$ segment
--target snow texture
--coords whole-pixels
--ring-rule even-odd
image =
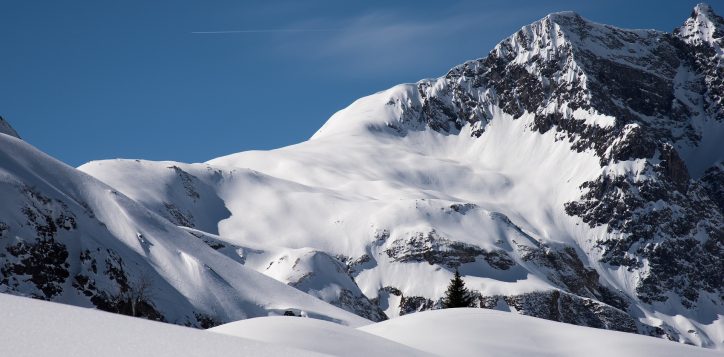
[[[443,310],[423,312],[363,327],[360,330],[429,352],[444,356],[540,356],[575,357],[582,356],[601,357],[618,356],[622,357],[653,356],[717,356],[719,352],[643,336],[576,326],[498,311],[474,309],[448,309]]]
[[[145,356],[163,357],[202,356],[325,356],[314,352],[275,345],[238,337],[232,337],[184,327],[154,322],[88,309],[41,301],[4,294],[0,294],[0,326],[3,332],[0,347],[0,355],[17,357],[56,356],[95,357],[99,356],[110,357]]]
[[[255,340],[286,347],[295,348],[338,356],[360,357],[371,356],[431,356],[429,354],[406,345],[394,342],[386,338],[341,325],[313,319],[286,317],[267,317],[265,318],[255,318],[222,325],[208,330],[213,332]]]
[[[3,249],[0,261],[3,277],[0,281],[0,288],[18,294],[84,306],[97,306],[101,309],[175,323],[202,327],[257,316],[280,315],[289,310],[315,317],[357,326],[368,323],[365,319],[330,305],[246,267],[216,251],[192,234],[150,211],[140,204],[97,180],[42,153],[24,141],[5,135],[0,135],[0,192],[4,201],[0,209],[0,245]],[[133,306],[128,306],[127,299],[133,295],[141,300]]]

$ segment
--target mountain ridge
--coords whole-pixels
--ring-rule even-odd
[[[670,304],[681,304],[683,310],[709,311],[696,319],[710,324],[720,318],[721,269],[722,217],[715,182],[720,179],[722,154],[717,140],[724,134],[716,93],[721,86],[709,73],[719,71],[716,57],[701,46],[690,46],[676,34],[652,30],[626,30],[585,20],[576,13],[550,14],[501,41],[488,56],[456,66],[442,77],[398,86],[361,99],[332,116],[307,142],[270,152],[239,153],[208,161],[209,166],[230,168],[247,167],[269,176],[297,182],[310,191],[323,187],[331,196],[363,195],[378,201],[389,199],[364,182],[390,182],[392,186],[414,188],[419,194],[400,193],[402,198],[414,198],[414,205],[393,205],[389,214],[403,219],[400,210],[438,205],[444,213],[452,207],[473,207],[472,213],[499,214],[532,239],[533,246],[521,245],[519,239],[511,240],[507,249],[489,248],[469,232],[440,226],[431,210],[411,232],[398,224],[371,217],[372,230],[365,234],[348,214],[340,223],[346,232],[371,236],[383,246],[358,249],[340,248],[311,238],[285,239],[272,244],[310,245],[352,263],[351,272],[365,294],[380,302],[390,316],[435,306],[438,294],[392,278],[370,278],[385,258],[404,267],[415,262],[450,267],[480,264],[497,256],[542,277],[561,292],[545,292],[518,280],[519,292],[486,287],[480,297],[480,306],[507,308],[540,317],[687,340],[693,337],[669,318],[661,319],[660,310],[672,311]],[[248,228],[256,223],[236,216],[232,207],[232,217],[220,222],[221,236],[230,229],[252,231],[259,238],[264,231]],[[569,184],[544,186],[532,179],[538,170],[550,175],[561,162],[578,163],[549,179]],[[470,268],[467,276],[501,276],[488,261],[489,268]],[[694,328],[699,334],[689,342],[710,346],[718,344],[705,331]],[[523,209],[525,198],[535,197],[541,209]],[[250,240],[246,234],[230,233],[225,238],[237,242]],[[568,308],[542,308],[565,300]],[[348,162],[366,163],[371,157],[379,161],[373,165],[355,165]],[[328,150],[343,151],[352,157],[331,155]],[[321,210],[320,216],[335,217],[335,211]],[[81,167],[112,181],[89,165]],[[500,205],[503,196],[520,203]],[[278,234],[298,234],[287,230],[270,228]],[[504,143],[508,140],[518,142],[525,150]],[[651,312],[633,312],[645,304]],[[532,197],[526,186],[539,187]],[[391,304],[399,304],[399,312],[388,310]],[[591,301],[604,304],[589,310]],[[688,256],[683,260],[666,258],[679,255]],[[301,222],[296,230],[310,230]],[[477,190],[487,199],[474,198]]]

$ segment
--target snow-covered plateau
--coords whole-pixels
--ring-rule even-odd
[[[714,354],[685,344],[722,350],[724,343],[724,21],[709,5],[699,4],[682,26],[669,33],[652,30],[630,30],[594,23],[572,12],[553,13],[502,40],[487,56],[454,67],[442,77],[397,86],[360,99],[333,115],[308,141],[275,150],[242,152],[196,164],[118,159],[88,162],[75,170],[22,141],[5,120],[0,125],[0,291],[193,327],[207,328],[276,345],[336,355],[369,347],[377,355],[446,354],[445,345],[464,355],[490,350],[492,355],[679,355]],[[456,268],[462,274],[478,309],[420,312],[440,308],[444,291]],[[85,311],[89,319],[107,318],[148,327],[170,327]],[[46,305],[2,297],[2,304],[29,304],[43,312]],[[60,314],[78,310],[56,306]]]

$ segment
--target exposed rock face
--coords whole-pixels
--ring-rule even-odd
[[[705,190],[707,195],[712,199],[719,209],[720,211],[724,212],[724,163],[719,163],[719,164],[711,167],[705,172],[700,181],[701,189]]]
[[[378,298],[373,299],[372,302],[379,306],[385,305],[380,299],[381,296],[387,295],[389,301],[390,296],[397,297],[399,301],[395,306],[384,306],[396,311],[399,316],[422,311],[442,308],[442,298],[435,301],[425,297],[419,296],[405,296],[400,289],[391,286],[387,286],[378,290]]]
[[[19,242],[5,248],[8,255],[14,258],[15,262],[6,261],[1,269],[4,277],[1,283],[17,289],[21,283],[17,277],[22,276],[29,276],[28,280],[42,293],[32,293],[32,296],[47,299],[51,299],[63,291],[63,284],[69,276],[69,264],[67,263],[68,253],[65,246],[50,239],[38,239],[33,243]]]
[[[78,222],[94,217],[93,212],[81,204],[82,217],[78,217],[78,211],[61,199],[49,197],[40,190],[23,184],[15,188],[24,197],[21,212],[26,221],[21,226],[13,226],[4,223],[0,225],[0,248],[0,284],[17,293],[47,300],[53,300],[62,294],[71,295],[70,290],[74,289],[87,298],[90,303],[102,310],[163,321],[164,317],[155,307],[149,292],[150,286],[139,287],[137,280],[129,273],[121,256],[111,248],[100,248],[78,250],[76,240],[85,233],[83,227]],[[140,289],[147,289],[143,293]]]
[[[49,300],[62,292],[64,284],[70,275],[68,259],[70,253],[65,245],[55,240],[59,230],[69,231],[77,228],[75,216],[62,201],[51,199],[29,186],[17,187],[25,195],[25,204],[21,211],[26,220],[25,224],[34,231],[35,239],[30,241],[12,241],[11,237],[14,231],[8,224],[2,223],[3,230],[2,234],[4,249],[0,255],[3,264],[0,268],[2,275],[1,283],[17,289],[28,289],[24,292],[32,296]]]
[[[703,89],[704,97],[703,107],[706,113],[712,117],[721,120],[724,116],[722,109],[724,104],[724,69],[722,65],[724,42],[724,19],[715,13],[708,4],[699,4],[694,9],[690,17],[685,21],[684,25],[674,31],[674,36],[686,43],[686,50],[693,54],[692,65],[701,76],[698,83],[704,85],[698,89]]]
[[[601,302],[595,299],[585,298],[557,290],[553,290],[506,296],[499,295],[489,296],[484,296],[477,292],[472,292],[476,306],[481,308],[511,310],[522,314],[555,321],[597,328],[615,330],[625,332],[639,332],[637,321],[625,311]],[[395,308],[399,309],[399,316],[426,310],[442,308],[442,299],[436,301],[420,296],[405,296],[400,290],[393,287],[387,287],[380,290],[399,297],[399,303]]]
[[[582,298],[576,295],[555,290],[553,291],[532,293],[510,296],[479,296],[480,307],[493,309],[498,307],[502,304],[522,314],[551,320],[585,326],[628,332],[638,332],[636,321],[626,312],[592,299]]]
[[[152,299],[152,283],[147,276],[134,277],[127,272],[126,264],[121,255],[110,249],[102,250],[98,247],[95,251],[83,250],[80,254],[80,262],[83,270],[73,278],[72,285],[76,290],[86,296],[95,306],[101,310],[160,321],[167,321],[163,313],[157,310]],[[209,321],[200,318],[203,314],[197,312],[193,315],[198,319],[194,321],[185,321],[187,326],[202,326]],[[110,286],[102,287],[103,283],[109,279],[115,283]],[[101,266],[98,261],[103,262]]]
[[[488,251],[470,244],[452,241],[446,238],[440,236],[433,230],[424,234],[420,232],[405,239],[397,239],[391,242],[390,247],[384,250],[388,257],[395,261],[399,262],[424,261],[432,265],[442,265],[452,268],[458,267],[462,264],[474,262],[477,257],[481,256],[493,267],[497,269],[506,270],[516,264],[503,250]]]
[[[631,332],[638,331],[637,323],[627,312],[631,300],[602,282],[597,271],[586,265],[577,251],[569,246],[551,246],[537,240],[512,223],[508,217],[499,213],[488,213],[495,221],[503,223],[519,234],[519,240],[513,240],[509,247],[501,241],[497,250],[487,251],[474,245],[453,241],[441,236],[435,231],[413,234],[405,238],[393,239],[380,254],[378,259],[389,259],[394,262],[409,263],[422,262],[451,269],[473,269],[471,264],[478,264],[484,261],[491,269],[503,271],[510,270],[512,274],[536,274],[560,289],[505,296],[485,296],[475,290],[471,292],[481,308],[509,308],[521,313],[562,322],[579,324],[587,326]],[[397,316],[425,310],[442,308],[441,300],[423,296],[405,294],[402,288],[387,286],[378,292],[378,298],[373,301],[385,309],[392,309]],[[473,215],[477,207],[467,206],[469,210],[460,210],[461,205],[453,205],[453,211]],[[390,239],[389,232],[382,237]]]
[[[523,261],[535,264],[536,268],[545,270],[549,280],[566,291],[581,297],[596,299],[622,310],[626,310],[628,304],[625,298],[611,291],[611,289],[600,282],[599,275],[595,269],[586,267],[574,249],[570,247],[565,247],[559,250],[554,249],[544,246],[532,249],[525,246],[518,246]]]
[[[403,295],[400,302],[399,307],[400,311],[400,315],[402,315],[433,309],[438,309],[443,307],[441,301],[432,301],[431,299],[420,296],[411,296],[407,297]]]

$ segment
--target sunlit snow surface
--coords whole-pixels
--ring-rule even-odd
[[[510,253],[518,264],[508,271],[495,270],[482,260],[461,267],[469,287],[486,295],[512,295],[557,288],[540,272],[514,254],[513,246],[538,244],[574,246],[589,254],[587,263],[598,270],[601,280],[633,297],[640,274],[600,264],[594,242],[607,234],[604,227],[592,229],[564,212],[564,203],[578,199],[582,182],[595,179],[602,170],[594,153],[571,151],[569,143],[556,139],[554,130],[543,134],[528,129],[533,117],[528,115],[515,119],[497,110],[480,138],[471,137],[465,130],[459,135],[445,135],[429,130],[411,131],[401,138],[384,130],[386,121],[396,120],[386,103],[411,94],[404,85],[359,100],[333,116],[310,141],[275,150],[242,152],[199,164],[126,160],[93,161],[79,168],[150,207],[158,207],[162,201],[185,202],[172,196],[156,197],[179,183],[170,167],[176,166],[196,177],[202,186],[214,189],[206,198],[223,201],[228,212],[215,211],[220,241],[240,248],[226,252],[251,268],[288,284],[305,273],[282,272],[279,262],[297,266],[299,249],[323,252],[331,256],[358,258],[367,255],[374,259],[360,266],[353,279],[366,298],[390,299],[380,305],[389,318],[398,316],[399,297],[380,294],[381,287],[394,286],[408,296],[441,297],[452,272],[424,262],[393,262],[387,255],[386,250],[416,233],[435,231],[441,236],[489,250],[501,249]],[[711,346],[720,344],[722,334],[721,315],[714,306],[680,316],[680,311],[667,311],[666,306],[653,309],[643,306],[635,317],[654,325],[665,322],[698,343]],[[206,220],[202,207],[205,197],[180,209]],[[450,209],[455,204],[474,204],[464,215]],[[622,162],[616,169],[635,171],[636,161]],[[323,285],[312,294],[326,300]],[[330,279],[328,288],[337,289],[345,285]],[[326,269],[312,272],[320,279],[329,274]],[[388,233],[387,239],[375,238]]]
[[[399,345],[391,344],[385,339],[429,353],[442,356],[542,356],[578,357],[582,356],[601,357],[618,356],[622,357],[657,356],[663,357],[686,356],[717,356],[718,352],[644,336],[577,326],[504,312],[481,309],[449,309],[422,312],[354,329],[314,320],[298,318],[257,318],[219,326],[210,331],[274,343],[284,346],[344,356],[408,356],[423,355],[419,352],[402,350]],[[385,338],[377,341],[365,333]]]
[[[423,312],[371,325],[357,329],[314,319],[294,317],[262,317],[231,323],[206,331],[154,322],[88,309],[0,294],[0,328],[3,332],[0,355],[17,357],[34,356],[102,356],[106,357],[147,356],[161,357],[168,356],[412,356],[594,356],[662,356],[719,356],[719,352],[649,337],[569,325],[510,313],[479,309],[454,309]]]
[[[478,309],[450,309],[423,312],[363,327],[360,330],[433,353],[446,356],[556,356],[577,357],[581,356],[600,357],[619,356],[623,357],[654,356],[666,357],[683,356],[710,356],[721,355],[718,352],[649,337],[619,332],[583,327],[498,311]]]
[[[586,231],[562,211],[563,203],[575,199],[579,193],[577,186],[598,174],[597,160],[593,155],[573,153],[564,142],[554,142],[553,133],[542,135],[526,130],[530,117],[514,120],[500,112],[500,118],[492,121],[480,139],[468,135],[448,136],[429,131],[414,132],[403,138],[387,135],[376,135],[365,130],[357,134],[331,135],[277,150],[245,152],[213,160],[206,164],[189,164],[127,160],[95,161],[79,168],[151,207],[158,206],[157,201],[179,202],[173,197],[155,198],[146,191],[160,192],[177,184],[170,166],[175,165],[217,190],[210,199],[222,198],[230,213],[218,216],[220,240],[248,248],[243,256],[247,265],[278,278],[270,267],[269,250],[281,256],[288,250],[310,248],[336,255],[359,257],[366,254],[376,258],[376,266],[365,267],[356,279],[363,292],[374,298],[381,286],[395,286],[410,294],[441,296],[451,273],[426,263],[397,264],[381,258],[391,242],[434,229],[442,236],[488,249],[510,249],[513,240],[520,244],[534,244],[515,227],[544,242],[575,244],[575,237]],[[487,294],[506,294],[533,291],[551,286],[531,273],[516,268],[504,273],[480,264],[490,276],[469,276],[471,287]],[[450,205],[468,203],[477,205],[466,214],[452,212]],[[377,104],[388,101],[386,92],[365,99]],[[374,236],[386,230],[391,234],[387,240],[376,244]],[[356,103],[346,110],[353,114],[366,111]],[[570,182],[569,189],[561,190],[557,182]],[[182,206],[184,211],[195,212],[197,205]],[[351,117],[346,121],[353,125],[359,119]],[[409,277],[424,276],[421,280]]]
[[[167,357],[194,356],[322,356],[314,352],[259,342],[248,339],[231,337],[200,330],[128,317],[99,311],[3,294],[0,294],[0,327],[2,334],[0,341],[0,355],[10,357],[52,357],[56,356],[93,357],[118,357],[141,356]]]
[[[18,207],[25,207],[28,191],[37,196],[42,194],[47,206],[74,217],[76,225],[84,229],[79,232],[58,229],[53,239],[63,244],[69,256],[76,257],[84,250],[103,252],[109,248],[122,258],[131,280],[143,278],[153,282],[152,300],[161,311],[168,322],[194,321],[192,312],[206,313],[221,321],[231,321],[251,317],[283,314],[286,310],[303,311],[309,316],[357,326],[369,323],[365,319],[335,307],[257,272],[217,252],[185,230],[154,214],[142,205],[94,178],[60,162],[21,140],[0,133],[0,195],[3,199],[0,215],[6,222],[23,222],[27,219]],[[71,287],[72,279],[63,279],[62,292],[55,301],[83,306],[93,306],[88,299]],[[10,241],[22,241],[20,237],[36,235],[34,228],[26,224],[17,231]],[[115,284],[112,280],[97,278],[95,285],[113,291]],[[82,262],[73,258],[65,269],[72,272],[80,270]],[[100,269],[106,269],[103,261],[99,261]],[[0,284],[0,292],[7,288]],[[38,292],[26,291],[28,295]],[[3,256],[3,262],[10,258]],[[49,206],[58,202],[57,207]]]

